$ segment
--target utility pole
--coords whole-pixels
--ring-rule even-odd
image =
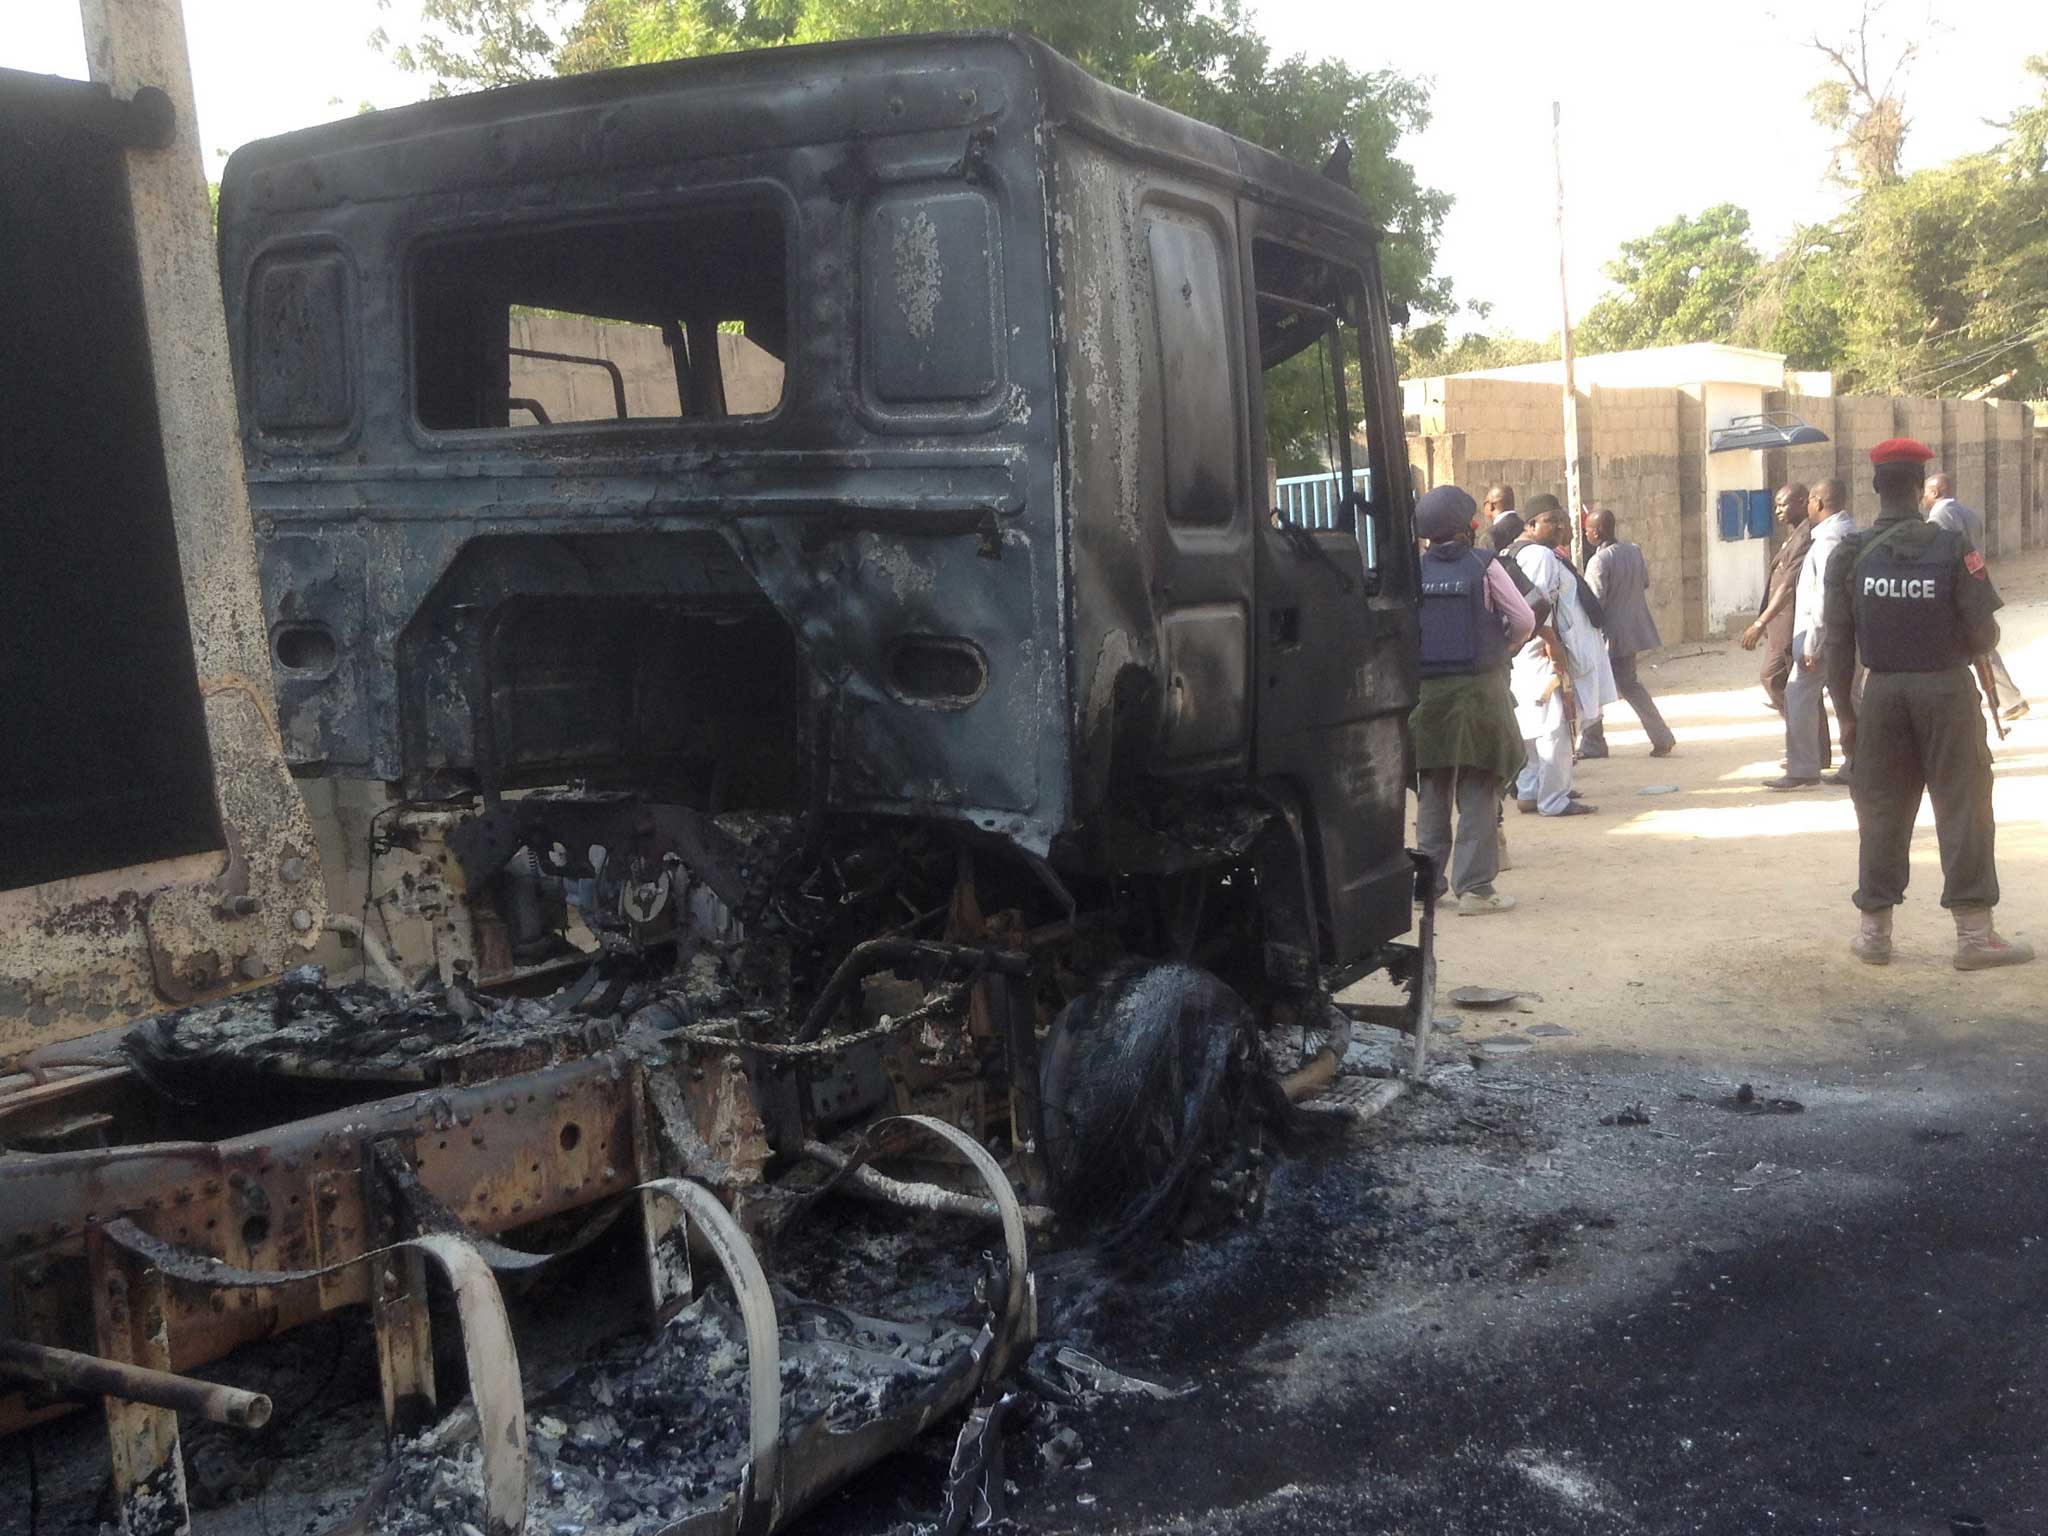
[[[1582,485],[1575,383],[1572,320],[1567,278],[1564,188],[1561,141],[1561,102],[1553,101],[1553,146],[1557,188],[1556,210],[1561,312],[1562,401],[1566,500],[1571,522],[1571,544],[1575,565],[1583,571],[1585,558],[1582,507]]]

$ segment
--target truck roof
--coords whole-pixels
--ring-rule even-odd
[[[1036,38],[1016,32],[964,31],[792,46],[692,58],[540,80],[364,114],[251,143],[233,153],[223,177],[223,222],[255,210],[283,211],[390,199],[663,160],[705,158],[769,147],[861,138],[886,133],[903,103],[883,88],[922,76],[914,121],[929,126],[928,105],[939,103],[965,126],[988,115],[962,71],[991,70],[1037,96],[1027,111],[1137,157],[1178,164],[1377,240],[1377,223],[1355,193],[1308,168],[1217,128],[1102,82]]]

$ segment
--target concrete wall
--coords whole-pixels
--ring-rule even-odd
[[[1697,546],[1698,513],[1685,517],[1681,507],[1689,474],[1696,502],[1698,455],[1684,453],[1686,400],[1676,388],[1599,388],[1580,394],[1578,411],[1585,500],[1615,512],[1626,537],[1641,545],[1652,568],[1652,610],[1667,643],[1703,633],[1703,553]],[[1495,482],[1512,485],[1522,506],[1544,491],[1565,500],[1562,407],[1558,389],[1538,381],[1450,378],[1423,400],[1410,399],[1411,413],[1430,429],[1408,438],[1410,465],[1418,490],[1445,483],[1459,483],[1478,497]],[[1700,431],[1696,409],[1690,418],[1693,437]]]
[[[1590,466],[1593,505],[1614,512],[1621,536],[1641,546],[1651,573],[1650,606],[1661,635],[1670,643],[1683,639],[1689,629],[1680,517],[1680,391],[1667,388],[1594,388],[1580,418],[1590,440],[1584,463]]]
[[[514,348],[609,360],[619,368],[625,387],[629,418],[677,416],[678,393],[673,359],[657,328],[562,315],[522,313],[510,317],[510,345]],[[512,359],[511,396],[536,401],[553,422],[615,420],[615,397],[608,371],[596,365],[516,357]],[[777,359],[741,335],[721,333],[718,338],[728,412],[735,415],[760,414],[772,410],[781,397],[783,368]],[[515,424],[529,420],[523,412],[514,412]]]
[[[2024,543],[2024,517],[2029,490],[2032,426],[2026,406],[2016,402],[1984,402],[1989,414],[1986,430],[1988,453],[1984,499],[1980,505],[1985,513],[1988,549],[1986,553],[1994,557],[2019,552]]]
[[[1804,396],[1774,392],[1767,397],[1766,408],[1773,411],[1788,410],[1797,414],[1808,424],[1827,434],[1831,441],[1788,448],[1767,456],[1766,479],[1772,489],[1794,481],[1805,484],[1809,490],[1828,479],[1838,477],[1837,456],[1838,427],[1835,398],[1825,396]]]
[[[1988,435],[1992,425],[1991,415],[1982,402],[1943,401],[1943,429],[1941,438],[1927,441],[1939,452],[1938,466],[1952,476],[1965,502],[1970,496],[1961,488],[1972,486],[1992,487],[1993,469]],[[1991,498],[1987,495],[1986,515],[1987,555],[1997,555],[2000,531],[1988,505]]]
[[[1891,436],[1910,437],[1922,442],[1940,454],[1944,448],[1945,402],[1935,399],[1894,398]],[[1866,453],[1856,461],[1856,473],[1863,483],[1858,500],[1867,504],[1863,521],[1874,521],[1877,497],[1869,484],[1872,470]],[[1951,402],[1954,406],[1965,407],[1970,402]],[[1939,467],[1939,459],[1930,468]]]
[[[2023,492],[2023,502],[2027,509],[2023,532],[2026,547],[2036,547],[2048,539],[2048,410],[2036,408],[2034,412],[2031,456],[2021,455],[2030,473],[2030,484]]]
[[[1682,639],[1701,639],[1707,637],[1707,591],[1706,560],[1707,540],[1714,535],[1705,492],[1705,456],[1695,446],[1705,442],[1704,409],[1697,392],[1678,390],[1679,497],[1676,512],[1681,550],[1685,621]],[[1681,636],[1665,635],[1667,643]]]
[[[1885,439],[1898,435],[1893,400],[1885,397],[1840,397],[1836,400],[1835,477],[1842,479],[1849,493],[1849,509],[1858,526],[1868,526],[1875,520],[1875,494],[1871,487],[1870,450]]]
[[[2029,442],[2037,427],[2028,408],[2015,402],[1859,397],[1820,398],[1774,395],[1774,408],[1789,409],[1831,434],[1832,442],[1783,452],[1783,474],[1811,482],[1830,474],[1845,481],[1856,522],[1866,527],[1876,516],[1868,452],[1880,442],[1894,436],[1916,437],[1937,451],[1933,468],[1949,473],[1960,499],[1986,513],[1986,555],[1998,559],[2041,543],[2043,530],[2026,519],[2035,489]],[[1824,458],[1832,460],[1824,475],[1819,466]]]
[[[1440,418],[1445,432],[1463,437],[1465,486],[1478,498],[1494,483],[1512,484],[1522,505],[1540,491],[1565,499],[1565,467],[1562,440],[1562,402],[1557,388],[1515,381],[1471,378],[1444,379]]]

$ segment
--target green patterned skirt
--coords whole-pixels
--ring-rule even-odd
[[[1459,675],[1421,679],[1419,699],[1409,719],[1417,770],[1452,767],[1480,770],[1508,780],[1520,772],[1526,759],[1504,670],[1494,670],[1478,675]]]

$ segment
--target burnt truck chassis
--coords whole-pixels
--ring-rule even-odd
[[[1357,1021],[1404,1032],[1400,1066],[1352,1112],[1383,1109],[1428,1062],[1436,874],[1401,851],[1413,645],[1412,559],[1369,221],[1355,198],[1303,170],[1097,85],[1030,43],[984,38],[791,51],[435,104],[264,148],[226,183],[221,220],[281,721],[272,734],[300,776],[396,787],[367,814],[362,916],[332,918],[382,984],[338,983],[310,968],[223,998],[219,963],[157,983],[180,1011],[27,1054],[0,1083],[0,1381],[0,1433],[102,1396],[121,1527],[134,1534],[190,1528],[179,1414],[256,1427],[269,1402],[190,1373],[316,1317],[367,1306],[396,1469],[423,1446],[473,1446],[480,1530],[519,1531],[537,1492],[507,1289],[625,1233],[638,1242],[653,1349],[729,1285],[746,1363],[743,1449],[717,1495],[659,1516],[665,1532],[767,1531],[944,1415],[968,1409],[946,1497],[949,1530],[988,1496],[1003,1377],[1035,1337],[1029,1238],[1117,1243],[1255,1214],[1273,1131],[1336,1078]],[[856,350],[832,304],[761,341],[789,357],[788,402],[772,420],[684,424],[713,446],[678,455],[635,424],[565,427],[548,443],[472,447],[481,418],[391,414],[413,388],[389,304],[352,309],[357,272],[404,291],[406,221],[371,195],[391,168],[557,174],[587,202],[644,197],[688,134],[670,121],[757,97],[800,124],[813,103],[847,117],[787,160],[812,226],[855,234],[845,209],[869,198],[895,278],[866,294],[921,339],[963,272],[1006,286],[1014,310],[975,297],[995,358],[971,410],[877,412],[861,431],[929,439],[911,451],[852,441],[836,359]],[[1304,318],[1368,335],[1375,492],[1320,531],[1251,516],[1249,362],[1199,400],[1229,431],[1175,440],[1181,475],[1131,412],[1244,322],[1248,355],[1287,361]],[[968,1323],[839,1316],[838,1335],[767,1279],[780,1243],[841,1194],[997,1228]],[[591,761],[573,708],[601,693],[555,654],[597,632],[637,682],[609,690],[619,719],[702,720],[738,768],[662,736],[643,760]],[[894,1383],[857,1407],[794,1413],[781,1367],[825,1358]],[[1197,315],[1183,336],[1089,313],[1091,251],[1103,282],[1161,278],[1153,316]],[[430,1300],[451,1293],[472,1407],[442,1413]],[[332,370],[251,352],[250,312],[284,336],[330,335]],[[1375,971],[1407,990],[1406,1003],[1335,1006],[1331,991]],[[732,660],[773,671],[774,708],[749,716]],[[1044,200],[1059,182],[1062,208],[995,223],[1000,189]],[[355,1528],[405,1488],[397,1470],[372,1484]],[[290,959],[214,945],[243,977]],[[1360,251],[1341,294],[1317,245]],[[833,617],[868,572],[890,577],[850,619]],[[353,255],[330,242],[343,207],[366,222]],[[410,158],[413,131],[456,144],[445,161]],[[641,619],[668,617],[684,639],[641,646]],[[673,672],[695,692],[643,691]],[[276,259],[263,288],[239,264]]]
[[[401,1448],[438,1414],[428,1271],[453,1291],[481,1460],[482,1522],[492,1536],[524,1529],[529,1493],[527,1413],[500,1281],[568,1263],[607,1226],[638,1220],[648,1326],[656,1333],[711,1275],[730,1282],[748,1341],[747,1457],[727,1495],[658,1529],[694,1533],[773,1530],[851,1474],[965,1406],[948,1515],[974,1506],[1005,1369],[1030,1350],[1036,1325],[1027,1235],[1099,1236],[1104,1226],[1188,1229],[1254,1213],[1262,1190],[1259,1085],[1299,1101],[1333,1082],[1356,1019],[1404,1030],[1403,1067],[1367,1103],[1383,1109],[1427,1063],[1434,902],[1423,901],[1417,946],[1388,946],[1388,970],[1410,987],[1406,1006],[1333,1005],[1318,987],[1304,1001],[1324,1015],[1290,1072],[1246,1055],[1277,1022],[1307,1023],[1294,1004],[1271,998],[1260,1020],[1213,977],[1182,962],[1136,961],[1090,987],[1072,970],[1118,919],[1087,912],[1028,929],[1013,909],[979,919],[975,853],[958,847],[945,939],[881,938],[856,947],[768,1039],[756,1008],[675,981],[673,937],[597,955],[576,982],[546,998],[498,1002],[457,985],[398,997],[367,986],[331,987],[311,968],[243,1000],[196,1008],[30,1058],[32,1082],[0,1095],[0,1306],[11,1325],[0,1369],[22,1389],[0,1401],[0,1431],[32,1424],[59,1399],[104,1395],[121,1527],[136,1534],[189,1530],[178,1413],[258,1428],[269,1400],[185,1375],[242,1345],[350,1307],[369,1307],[387,1428]],[[953,1330],[947,1360],[858,1426],[780,1420],[778,1302],[759,1257],[821,1198],[843,1193],[997,1227],[976,1331]],[[1078,1077],[1070,1061],[1105,1022],[1123,1039],[1162,1040],[1145,1064],[1171,1071],[1209,1052],[1238,1079],[1235,1103],[1219,1080],[1199,1105],[1194,1070],[1167,1095],[1192,1107],[1160,1147],[1123,1127],[1125,1156],[1169,1167],[1173,1189],[1144,1185],[1113,1211],[1089,1197],[1105,1173],[1085,1130],[1045,1123],[1092,1086],[1131,1094],[1137,1079]],[[323,1095],[339,1107],[228,1137],[61,1150],[122,1128],[220,1118],[238,1080],[265,1085],[242,1116]],[[627,820],[661,846],[678,827],[708,868],[730,859],[728,892],[755,914],[794,877],[748,882],[714,820],[679,807],[635,808]],[[669,847],[659,856],[675,909],[690,908],[691,868]],[[932,1322],[861,1319],[869,1336],[934,1338]],[[628,815],[614,799],[570,803],[564,824]],[[373,1481],[355,1521],[372,1520],[396,1473]],[[515,819],[526,835],[554,821],[538,796]],[[491,848],[489,817],[468,822],[471,849]],[[864,980],[866,1023],[843,1017]]]

